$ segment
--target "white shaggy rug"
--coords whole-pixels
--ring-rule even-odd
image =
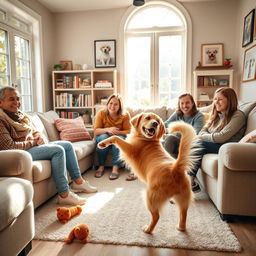
[[[213,205],[208,199],[205,193],[202,192],[196,195],[195,200],[189,208],[186,232],[179,232],[175,228],[178,221],[177,206],[167,203],[162,212],[161,217],[152,235],[146,234],[140,229],[149,222],[150,216],[143,201],[142,191],[145,190],[145,185],[138,180],[134,181],[125,181],[127,172],[121,174],[118,180],[110,181],[108,172],[101,178],[94,178],[94,172],[89,170],[84,177],[92,184],[98,187],[99,192],[94,194],[82,194],[88,197],[88,201],[83,207],[81,215],[75,216],[65,224],[60,223],[57,219],[56,214],[56,209],[59,205],[56,204],[56,197],[51,200],[36,210],[35,218],[36,224],[36,232],[35,239],[63,241],[68,235],[70,231],[75,225],[83,223],[88,224],[90,228],[89,241],[91,243],[111,244],[145,246],[171,248],[180,248],[202,250],[211,250],[237,252],[241,251],[241,247],[237,239],[231,230],[228,224],[221,220],[217,211]]]

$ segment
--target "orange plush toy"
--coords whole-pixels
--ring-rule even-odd
[[[88,240],[87,240],[89,233],[89,229],[88,225],[84,224],[80,224],[80,225],[75,226],[70,233],[68,237],[68,238],[65,239],[65,242],[68,244],[72,243],[74,239],[76,239],[81,240],[84,244],[87,243]]]
[[[69,207],[71,208],[61,207],[57,208],[57,216],[60,222],[65,223],[74,216],[77,215],[79,215],[82,211],[82,207],[78,205],[79,206]]]

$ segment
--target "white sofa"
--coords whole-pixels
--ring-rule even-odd
[[[253,203],[256,192],[256,163],[255,159],[256,153],[256,143],[227,143],[222,146],[219,154],[208,154],[203,157],[202,165],[199,171],[198,176],[199,181],[206,191],[224,219],[232,215],[239,215],[256,216],[256,204]],[[51,169],[49,160],[32,162],[30,156],[27,152],[18,150],[0,151],[0,160],[1,164],[0,169],[1,176],[15,176],[25,178],[31,181],[34,188],[34,204],[36,208],[56,193],[56,191],[51,174]],[[74,142],[74,146],[78,157],[80,167],[82,173],[97,163],[97,157],[95,157],[95,140],[89,141]],[[58,117],[55,112],[50,111],[45,113],[38,113],[32,115],[34,122],[40,131],[46,134],[51,141],[60,138],[54,124],[54,119]],[[247,127],[246,134],[256,128],[256,102],[245,103],[240,105],[241,110],[243,110],[247,117]],[[148,109],[128,109],[132,117],[142,111],[157,113],[164,121],[175,111],[173,108],[159,107]],[[106,165],[111,167],[111,156],[108,156]],[[10,167],[6,169],[9,163]],[[202,109],[205,111],[210,109]]]

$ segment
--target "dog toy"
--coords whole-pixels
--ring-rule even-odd
[[[89,229],[88,225],[84,224],[81,224],[74,227],[69,234],[69,235],[65,240],[66,243],[68,244],[72,243],[74,239],[76,239],[81,240],[84,244],[87,243],[88,240],[87,240],[89,233]]]
[[[82,211],[82,207],[78,205],[78,206],[71,207],[69,208],[65,207],[61,207],[57,208],[57,217],[61,223],[62,221],[63,225],[65,223],[74,216],[77,215],[79,215]]]

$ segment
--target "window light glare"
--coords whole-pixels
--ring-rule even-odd
[[[171,10],[163,7],[150,7],[146,9],[141,11],[134,15],[134,16],[130,21],[128,25],[128,29],[143,28],[161,27],[178,26],[183,26],[183,23],[178,15]]]

